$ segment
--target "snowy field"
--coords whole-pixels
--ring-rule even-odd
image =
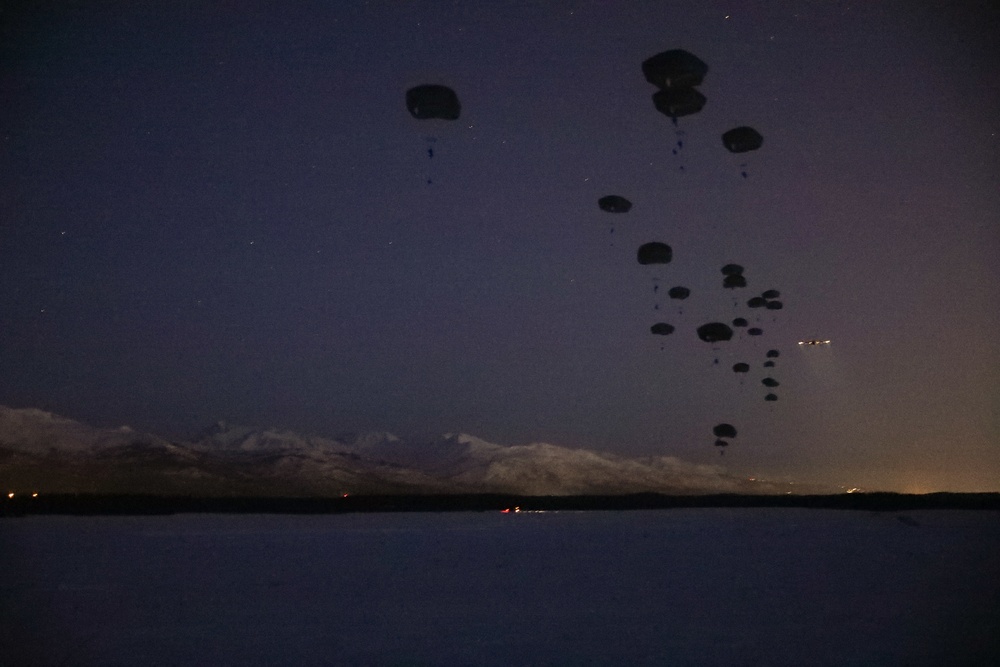
[[[903,514],[801,509],[689,509],[621,512],[374,514],[306,516],[252,515],[189,515],[150,517],[32,517],[0,521],[0,664],[5,665],[892,665],[990,665],[1000,660],[1000,513],[987,511],[920,511]]]

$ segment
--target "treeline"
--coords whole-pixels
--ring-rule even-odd
[[[184,513],[229,513],[328,514],[362,512],[446,512],[459,511],[498,512],[632,510],[688,508],[738,508],[771,507],[878,511],[899,511],[933,509],[1000,510],[1000,493],[938,493],[915,495],[892,493],[859,493],[828,495],[751,495],[729,494],[699,495],[670,495],[645,493],[622,495],[548,496],[520,496],[492,494],[402,495],[365,495],[317,498],[267,497],[199,497],[139,495],[63,494],[17,495],[0,500],[0,515],[6,517],[32,515],[164,515]]]

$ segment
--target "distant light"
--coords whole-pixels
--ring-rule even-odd
[[[34,498],[38,497],[39,494],[37,492],[33,492],[32,495],[33,499]]]
[[[14,492],[9,492],[8,494],[8,498],[14,498],[15,494]]]

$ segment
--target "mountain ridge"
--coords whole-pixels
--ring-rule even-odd
[[[387,432],[352,433],[328,437],[217,422],[188,441],[172,441],[125,426],[103,429],[38,409],[0,406],[0,483],[11,489],[66,493],[139,493],[217,496],[246,495],[277,496],[338,496],[349,494],[499,493],[552,496],[656,492],[678,494],[727,493],[814,493],[818,487],[747,479],[731,474],[719,466],[690,463],[671,456],[635,458],[544,443],[508,446],[495,444],[465,433],[446,433],[435,438],[406,440]]]

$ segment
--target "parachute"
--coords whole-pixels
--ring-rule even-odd
[[[657,242],[651,242],[642,245],[638,250],[637,255],[638,263],[643,265],[654,264],[665,264],[670,262],[672,258],[672,250],[670,246],[666,244]]]
[[[675,328],[671,325],[667,323],[660,322],[653,325],[650,328],[651,333],[658,335],[668,335],[674,332]]]
[[[767,368],[771,368],[775,367],[775,362],[770,360],[763,363],[763,367]]]
[[[682,88],[688,88],[700,85],[708,70],[708,65],[689,52],[679,49],[674,49],[657,54],[645,60],[642,64],[642,70],[646,80],[661,89]]]
[[[428,84],[415,87],[408,90],[406,94],[406,102],[407,108],[413,117],[419,119],[435,119],[454,120],[459,118],[461,107],[456,93],[448,86]]]
[[[784,307],[781,301],[768,301],[765,305],[766,309],[771,310],[780,310]]]
[[[767,351],[766,356],[768,358],[776,358],[780,356],[780,352],[776,349],[771,349]]]
[[[765,300],[776,299],[780,297],[780,292],[774,289],[770,289],[765,291],[761,295]]]
[[[741,318],[735,318],[732,322],[733,327],[748,327],[748,322],[745,318],[739,317]]]
[[[715,446],[723,448],[729,445],[723,438],[735,438],[737,434],[735,427],[727,423],[722,423],[717,425],[713,429],[713,433],[716,437]]]
[[[772,393],[770,393],[765,396],[764,400],[770,402],[777,401],[778,399],[777,395]]]
[[[459,118],[461,107],[457,96],[451,88],[442,85],[428,84],[410,88],[406,93],[406,105],[408,110],[413,117],[422,120],[434,119],[455,120]],[[432,159],[434,155],[434,149],[431,144],[437,140],[433,137],[426,137],[429,144],[427,150],[428,157]],[[428,176],[427,185],[433,184],[433,180]]]
[[[652,97],[655,108],[669,118],[674,119],[700,112],[707,100],[700,92],[693,88],[671,88],[658,91]]]
[[[764,138],[754,129],[746,126],[742,126],[729,130],[722,135],[722,141],[727,150],[733,153],[743,153],[756,150],[760,148]],[[748,178],[748,173],[746,169],[746,164],[741,164],[742,169],[741,174],[743,178]]]
[[[733,365],[732,370],[736,373],[745,373],[749,372],[750,368],[749,364],[740,362]]]
[[[607,195],[598,200],[599,207],[604,211],[612,213],[626,213],[631,209],[632,203],[626,198],[616,195]]]
[[[766,306],[767,302],[765,298],[761,297],[753,297],[747,301],[747,306],[751,308],[758,308]]]
[[[682,301],[688,298],[690,294],[690,289],[682,286],[675,286],[668,290],[668,296],[672,299]],[[683,307],[679,307],[678,312],[683,314]]]
[[[700,339],[705,342],[712,343],[723,341],[727,341],[732,338],[733,332],[729,326],[723,323],[717,322],[712,322],[700,326],[697,330],[697,334]]]
[[[735,264],[730,263],[722,267],[721,271],[723,275],[729,276],[732,275],[740,275],[743,273],[744,269],[741,265]]]
[[[666,264],[670,262],[672,258],[672,250],[670,246],[664,243],[654,242],[650,242],[640,246],[637,252],[637,259],[638,263],[643,265],[656,264]],[[657,294],[659,287],[659,278],[654,276],[653,281],[654,285],[653,292]],[[654,310],[659,310],[659,302],[654,303]]]
[[[748,329],[747,333],[751,336],[757,336],[762,335],[763,331],[762,329],[757,327],[753,327],[753,328]]]
[[[756,150],[760,148],[764,138],[754,129],[750,127],[742,126],[729,130],[722,135],[722,141],[727,150],[733,153],[741,153]]]
[[[730,438],[735,438],[737,434],[735,427],[727,423],[722,423],[717,425],[713,429],[713,433],[716,437],[723,438],[723,437]]]
[[[773,378],[767,377],[761,381],[764,386],[771,388],[779,386],[779,382]]]
[[[747,283],[746,279],[740,274],[731,274],[725,276],[723,283],[723,287],[727,289],[741,288],[746,287]]]

